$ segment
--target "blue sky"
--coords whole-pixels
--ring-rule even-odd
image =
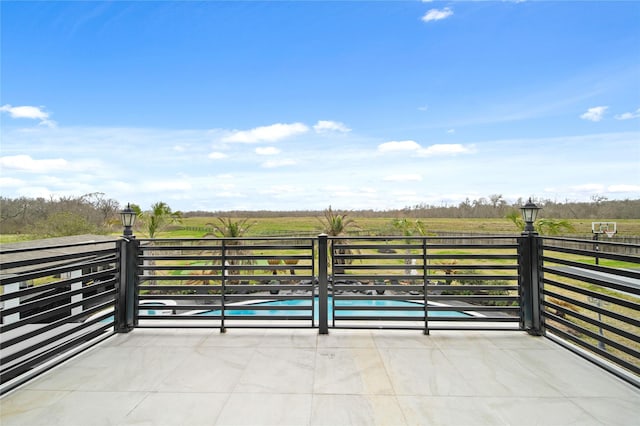
[[[510,201],[531,196],[540,199],[587,201],[596,195],[618,200],[640,196],[640,1],[530,1],[417,1],[95,2],[1,2],[0,189],[2,196],[65,196],[101,192],[123,203],[132,202],[147,208],[156,201],[165,201],[175,210],[292,209],[391,209],[423,203],[441,205],[500,194]]]

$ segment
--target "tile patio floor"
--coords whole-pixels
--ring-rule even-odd
[[[0,403],[2,426],[19,425],[189,425],[451,425],[640,425],[640,390],[624,382],[548,340],[517,332],[485,332],[433,331],[429,337],[417,331],[362,331],[330,330],[329,336],[319,336],[316,330],[259,330],[231,329],[224,335],[217,330],[137,329],[129,334],[115,336],[3,397]]]

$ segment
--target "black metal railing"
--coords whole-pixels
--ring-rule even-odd
[[[137,317],[137,325],[143,327],[159,327],[168,326],[166,320],[179,319],[187,326],[220,328],[252,326],[259,327],[314,327],[315,305],[313,299],[316,238],[252,238],[228,239],[138,240],[138,277],[137,305],[140,313]],[[167,304],[169,300],[177,303]],[[250,303],[250,309],[245,306]]]
[[[588,243],[584,240],[545,237],[540,239],[543,256],[541,261],[542,305],[543,326],[547,335],[560,341],[569,342],[579,348],[578,352],[594,360],[603,359],[614,365],[603,364],[613,371],[618,367],[640,377],[640,246],[621,243],[603,241]]]
[[[64,359],[64,355],[77,351],[88,343],[113,334],[115,297],[119,280],[118,276],[120,255],[119,242],[115,240],[105,241],[9,249],[3,247],[0,251],[2,257],[0,285],[2,289],[0,300],[2,304],[0,332],[0,381],[4,389],[17,384],[23,378],[37,373],[43,364],[51,364]]]
[[[32,247],[2,248],[0,261],[2,294],[0,360],[2,385],[21,382],[23,373],[36,374],[40,366],[115,332],[128,332],[137,327],[205,327],[225,329],[235,327],[314,327],[323,335],[333,328],[387,328],[418,329],[427,334],[432,330],[524,330],[534,335],[545,335],[622,375],[640,376],[640,245],[630,244],[563,238],[541,237],[532,232],[516,236],[412,237],[304,237],[280,238],[126,239]]]
[[[331,239],[332,277],[332,327],[361,328],[399,328],[422,329],[427,335],[430,330],[455,329],[519,329],[520,315],[520,302],[518,269],[517,238],[512,236],[480,237],[459,237],[351,238],[347,241],[337,238]]]

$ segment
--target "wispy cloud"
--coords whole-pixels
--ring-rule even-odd
[[[383,153],[394,152],[415,152],[417,155],[425,157],[431,156],[467,154],[474,153],[476,150],[474,145],[450,144],[435,144],[425,148],[413,140],[408,140],[406,141],[392,141],[383,143],[378,146],[378,151]]]
[[[24,180],[8,177],[0,177],[0,187],[6,187],[17,188],[25,186],[25,182]]]
[[[291,166],[296,164],[298,163],[294,160],[290,159],[280,159],[276,160],[272,160],[266,161],[262,163],[262,167],[267,168],[276,168],[280,167]]]
[[[445,19],[453,15],[455,13],[449,8],[447,7],[442,9],[430,9],[421,19],[425,22],[435,21]]]
[[[640,193],[640,185],[620,184],[618,185],[611,185],[607,187],[608,192],[617,193]]]
[[[605,113],[609,106],[597,106],[588,109],[587,112],[584,113],[579,117],[585,120],[594,121],[592,122],[597,122],[601,121]]]
[[[61,171],[67,169],[69,166],[69,162],[62,158],[54,159],[46,159],[38,160],[26,155],[17,155],[15,156],[10,156],[0,157],[0,166],[5,169],[7,169],[37,173],[47,173],[53,171]]]
[[[313,126],[314,130],[318,133],[335,132],[342,132],[344,133],[352,131],[345,124],[341,122],[320,120]]]
[[[421,149],[417,152],[421,156],[432,156],[447,155],[470,154],[476,152],[475,145],[449,144],[435,144],[425,148]]]
[[[274,147],[259,147],[255,149],[256,154],[261,155],[276,155],[280,153],[281,152],[278,148]]]
[[[5,112],[9,114],[11,118],[18,119],[31,119],[40,120],[39,125],[51,127],[56,127],[56,122],[49,119],[49,113],[43,110],[42,107],[26,106],[18,106],[14,107],[8,104],[7,104],[0,107],[0,112]]]
[[[228,158],[228,155],[224,153],[220,152],[210,152],[212,153],[208,154],[208,158],[211,159],[216,160]]]
[[[308,132],[309,128],[304,123],[293,123],[289,124],[277,123],[271,125],[258,127],[248,130],[239,130],[233,131],[228,135],[222,138],[222,142],[250,143],[269,142],[273,142],[300,134]]]
[[[381,152],[416,151],[422,148],[416,141],[410,140],[406,140],[404,141],[391,141],[383,143],[378,146],[378,151]]]
[[[421,181],[423,177],[419,174],[397,174],[395,175],[389,175],[384,177],[383,180],[385,181],[398,182],[417,181]]]
[[[570,189],[577,192],[598,193],[604,192],[605,186],[601,184],[591,183],[587,183],[589,184],[586,184],[571,186]]]
[[[636,118],[640,118],[640,108],[639,108],[634,112],[628,112],[618,115],[614,117],[618,120],[627,120]]]

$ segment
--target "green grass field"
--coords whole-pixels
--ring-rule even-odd
[[[442,232],[492,234],[514,234],[519,232],[515,225],[507,219],[503,218],[473,219],[437,218],[435,219],[421,219],[429,233]],[[252,224],[245,236],[281,236],[312,233],[321,233],[322,225],[318,217],[286,217],[250,219],[247,223]],[[196,228],[209,228],[208,224],[215,223],[217,218],[205,217],[184,218],[182,223],[160,233],[159,236],[165,238],[201,238],[206,234],[206,230]],[[398,231],[392,227],[393,217],[360,217],[350,216],[363,234],[397,235]],[[617,220],[618,236],[640,236],[640,220]],[[575,229],[575,235],[591,237],[591,219],[576,219],[570,221]],[[602,236],[602,240],[606,240],[607,236]]]
[[[421,219],[429,233],[441,232],[491,234],[515,234],[519,232],[512,222],[504,218],[471,219],[445,218]],[[251,226],[245,236],[293,236],[301,234],[307,235],[322,232],[322,225],[318,217],[314,216],[302,217],[290,217],[284,216],[275,218],[258,218],[248,220]],[[202,238],[216,221],[215,217],[195,217],[182,219],[182,223],[174,225],[157,235],[162,238]],[[355,215],[348,215],[354,219],[358,229],[365,235],[371,234],[386,235],[397,235],[398,231],[394,230],[392,226],[393,217],[359,217]],[[598,221],[617,221],[618,237],[627,237],[640,236],[640,220],[617,220],[602,219]],[[591,219],[575,219],[570,221],[575,229],[574,235],[584,238],[591,238]],[[0,243],[8,243],[38,239],[36,235],[22,234],[0,234]],[[143,226],[138,226],[134,233],[141,238],[146,237]],[[602,241],[606,241],[607,236],[601,236]],[[118,231],[111,234],[115,236],[120,235]]]

